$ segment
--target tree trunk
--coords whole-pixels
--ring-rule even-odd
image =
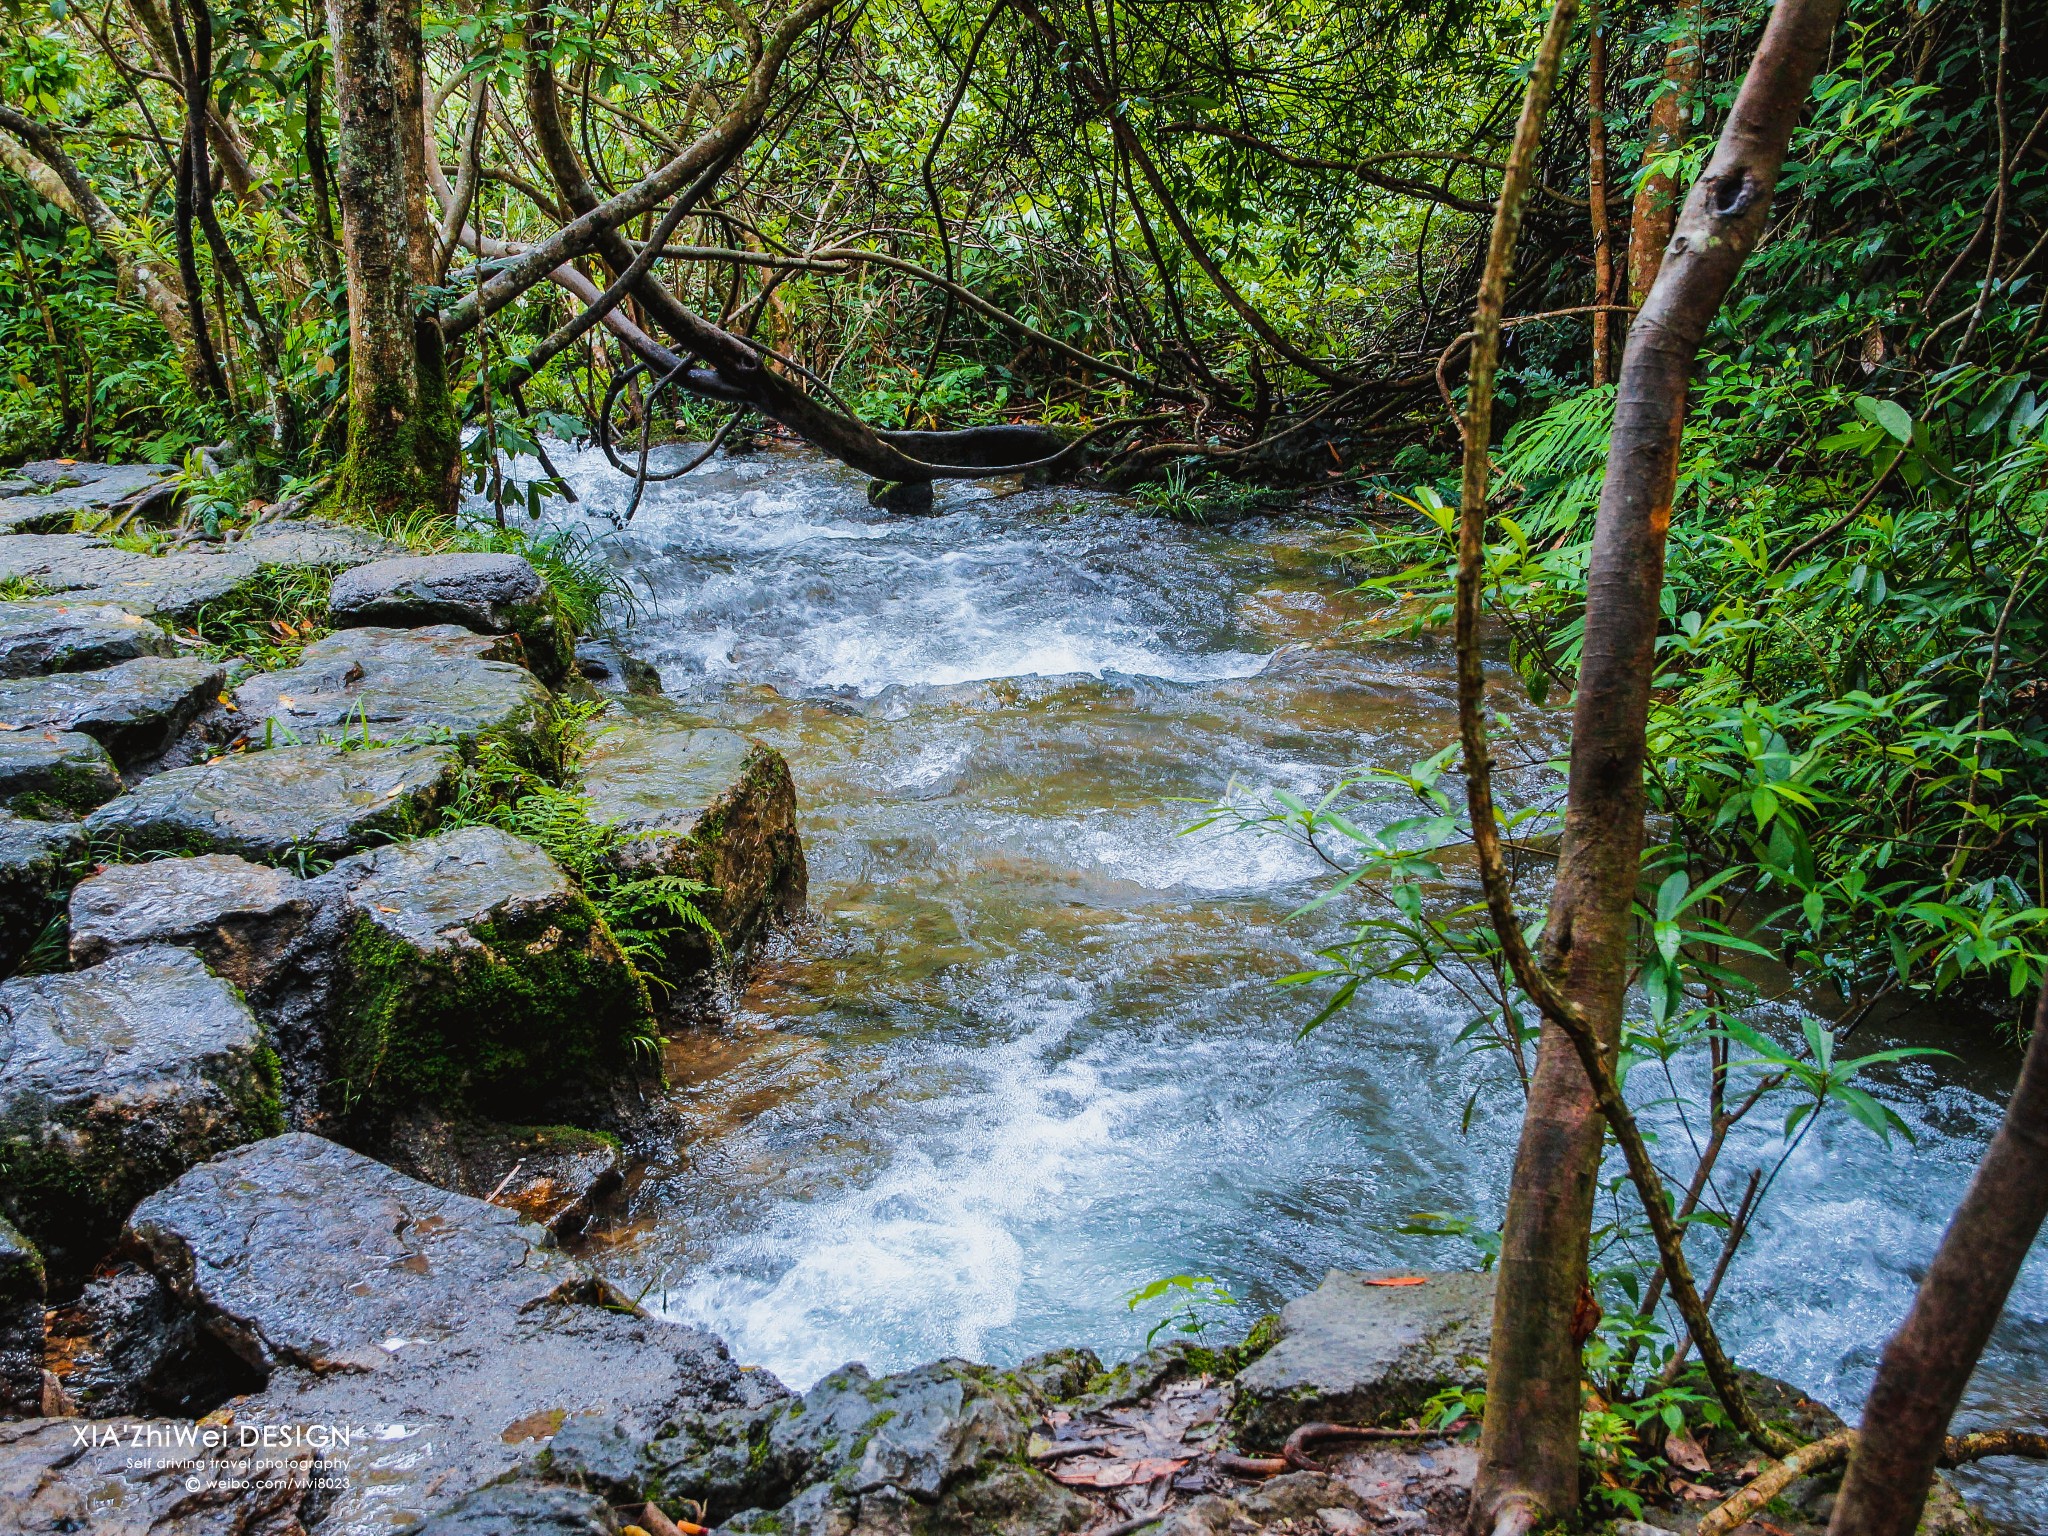
[[[1628,336],[1588,578],[1585,639],[1575,704],[1565,830],[1542,949],[1543,965],[1567,1000],[1593,1025],[1610,1060],[1617,1042],[1631,947],[1630,906],[1637,890],[1644,815],[1643,762],[1665,551],[1689,383],[1705,331],[1762,229],[1786,148],[1839,12],[1840,0],[1779,0],[1705,176],[1693,188],[1655,285]],[[1503,1227],[1485,1429],[1471,1519],[1475,1530],[1526,1530],[1538,1519],[1565,1515],[1576,1503],[1581,1366],[1570,1323],[1586,1275],[1589,1235],[1604,1129],[1591,1085],[1563,1028],[1545,1020]]]
[[[387,516],[425,508],[452,511],[459,477],[459,432],[445,377],[441,332],[420,299],[433,278],[434,234],[424,167],[421,80],[422,43],[417,0],[327,0],[337,118],[336,180],[346,264],[351,336],[348,441],[335,495],[345,510]]]
[[[1690,130],[1701,70],[1701,0],[1682,0],[1679,13],[1684,29],[1667,50],[1663,80],[1652,104],[1649,135],[1644,152],[1645,164],[1681,149]],[[1672,234],[1677,205],[1677,181],[1667,173],[1659,172],[1646,176],[1637,192],[1633,209],[1629,258],[1630,302],[1640,306],[1654,284]]]
[[[1605,121],[1607,49],[1604,19],[1597,2],[1588,7],[1588,180],[1594,263],[1594,303],[1602,306],[1613,302],[1613,251],[1609,205],[1608,147]],[[1609,383],[1612,364],[1612,315],[1605,309],[1597,309],[1593,316],[1592,383],[1597,386]]]
[[[1903,1325],[1887,1346],[1862,1416],[1862,1426],[1829,1528],[1829,1536],[1913,1536],[1938,1462],[1943,1456],[1947,1426],[2048,1211],[2048,989],[2043,990],[2030,1046],[2005,1116],[1954,1216]]]

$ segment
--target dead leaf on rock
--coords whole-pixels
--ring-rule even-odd
[[[1365,1281],[1365,1285],[1377,1287],[1398,1287],[1419,1286],[1428,1283],[1425,1276],[1404,1276],[1400,1277],[1372,1278]]]
[[[1116,1461],[1094,1467],[1061,1466],[1051,1470],[1050,1475],[1059,1482],[1075,1487],[1118,1488],[1151,1483],[1172,1475],[1188,1464],[1188,1459],[1144,1458],[1136,1461]]]
[[[1689,1501],[1718,1502],[1724,1498],[1719,1491],[1679,1478],[1674,1477],[1668,1480],[1671,1490]]]
[[[1664,1449],[1666,1458],[1674,1465],[1694,1474],[1704,1474],[1711,1470],[1710,1461],[1695,1439],[1682,1429],[1671,1433],[1667,1436]]]

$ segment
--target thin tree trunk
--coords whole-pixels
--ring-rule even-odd
[[[346,510],[386,516],[423,508],[452,510],[459,476],[459,440],[444,369],[442,333],[421,304],[421,289],[433,281],[435,223],[430,211],[424,164],[421,77],[422,42],[417,0],[327,0],[337,114],[337,183],[347,275],[351,335],[348,444],[335,495]]]
[[[1542,969],[1593,1033],[1601,1057],[1614,1059],[1631,949],[1630,909],[1638,884],[1644,813],[1643,762],[1666,542],[1690,378],[1707,327],[1760,233],[1790,138],[1839,13],[1840,0],[1780,0],[1708,168],[1690,196],[1652,293],[1628,334],[1589,574],[1584,648],[1575,705],[1565,830],[1542,948]],[[1569,1325],[1583,1280],[1605,1126],[1578,1046],[1556,1018],[1545,1018],[1503,1228],[1485,1431],[1473,1505],[1474,1529],[1525,1530],[1537,1519],[1563,1515],[1576,1503],[1581,1364]]]
[[[1663,80],[1652,104],[1649,135],[1644,152],[1645,164],[1679,150],[1687,139],[1700,80],[1702,0],[1681,0],[1680,15],[1685,27],[1667,50]],[[1630,302],[1640,306],[1656,280],[1673,228],[1678,206],[1677,179],[1662,171],[1646,176],[1634,199],[1629,258]]]
[[[304,127],[304,151],[307,158],[312,211],[315,268],[323,282],[332,283],[338,274],[329,164],[323,125],[324,110],[321,65],[316,61],[307,76]]]
[[[1829,1536],[1913,1536],[1943,1447],[1947,1426],[2048,1211],[2048,989],[2043,990],[2030,1046],[2005,1116],[1951,1222],[1903,1325],[1887,1346],[1862,1417],[1862,1427],[1829,1528]]]
[[[1607,48],[1605,22],[1597,1],[1588,8],[1589,41],[1588,60],[1588,176],[1594,264],[1594,304],[1603,306],[1613,302],[1613,256],[1608,197],[1608,147],[1605,121]],[[1609,383],[1612,364],[1612,315],[1603,307],[1593,314],[1592,383],[1597,386]]]

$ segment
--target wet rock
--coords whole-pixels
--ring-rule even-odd
[[[660,695],[663,691],[658,669],[629,653],[608,636],[579,639],[575,647],[575,663],[578,674],[603,692],[640,696]]]
[[[5,1219],[0,1217],[0,1419],[37,1416],[41,1411],[44,1397],[44,1311],[46,1279],[41,1257],[35,1247]]]
[[[177,651],[166,632],[139,614],[111,604],[44,599],[0,602],[0,678],[18,678],[53,672],[91,670],[148,655],[169,656]]]
[[[1279,1314],[1278,1338],[1269,1351],[1239,1374],[1233,1415],[1245,1445],[1277,1445],[1299,1424],[1315,1421],[1375,1423],[1417,1414],[1432,1395],[1452,1387],[1483,1387],[1490,1342],[1494,1276],[1457,1272],[1427,1274],[1423,1285],[1375,1286],[1368,1275],[1332,1270],[1317,1291],[1288,1303]]]
[[[202,1416],[236,1393],[259,1389],[263,1381],[200,1329],[193,1314],[181,1306],[159,1276],[136,1265],[123,1263],[89,1281],[77,1299],[50,1312],[47,1327],[47,1366],[71,1408],[89,1417],[147,1416],[158,1412]]]
[[[81,600],[116,605],[142,615],[185,624],[194,619],[202,608],[232,598],[260,573],[256,559],[233,548],[183,551],[154,556],[119,549],[91,536],[70,534],[22,534],[0,539],[0,579],[29,579],[46,593],[78,594]]]
[[[31,948],[60,908],[62,893],[70,883],[72,868],[84,858],[86,841],[76,825],[27,819],[0,812],[0,971],[11,970]]]
[[[0,1151],[10,1171],[0,1196],[6,1215],[40,1245],[53,1275],[78,1276],[108,1247],[134,1203],[210,1155],[281,1129],[276,1064],[248,1007],[190,951],[157,947],[131,952],[82,972],[19,978],[0,984]]]
[[[235,691],[241,729],[263,744],[350,741],[452,740],[467,748],[486,735],[500,739],[517,759],[528,756],[538,735],[548,692],[528,670],[508,662],[482,659],[476,652],[493,644],[489,639],[447,633],[447,627],[408,640],[412,632],[378,628],[337,632],[308,647],[296,667],[254,676]]]
[[[463,1116],[449,1116],[421,1108],[402,1112],[381,1132],[378,1149],[384,1161],[425,1182],[487,1200],[517,1213],[563,1240],[582,1232],[598,1203],[621,1186],[626,1160],[615,1137],[570,1126],[521,1126]]]
[[[74,967],[91,967],[132,949],[169,945],[196,951],[213,971],[252,996],[269,990],[318,907],[307,883],[283,870],[228,855],[204,855],[111,866],[75,887],[70,898],[70,952]]]
[[[697,901],[731,949],[739,949],[776,923],[800,914],[807,898],[807,864],[796,826],[794,792],[787,763],[780,753],[729,730],[668,728],[627,717],[606,717],[595,724],[581,764],[583,792],[590,798],[590,816],[628,835],[614,854],[625,874],[679,874],[715,888]],[[699,935],[688,931],[678,935],[670,967],[678,973],[710,963],[710,949]]]
[[[362,528],[314,518],[269,524],[254,530],[236,542],[236,551],[253,557],[262,570],[303,569],[337,572],[386,558],[403,548]]]
[[[335,1494],[320,1528],[396,1530],[443,1509],[462,1490],[491,1482],[532,1457],[576,1414],[595,1414],[645,1436],[672,1419],[740,1402],[743,1377],[716,1338],[638,1315],[584,1264],[546,1245],[546,1234],[506,1210],[420,1183],[330,1141],[295,1133],[227,1152],[141,1204],[130,1222],[131,1237],[211,1334],[270,1376],[263,1391],[235,1403],[236,1424],[356,1424],[378,1428],[330,1452],[330,1464],[348,1487]]]
[[[1316,1472],[1293,1472],[1272,1478],[1235,1501],[1243,1513],[1258,1525],[1269,1525],[1284,1520],[1313,1520],[1324,1508],[1363,1512],[1369,1509],[1366,1501],[1339,1479]]]
[[[494,827],[476,826],[373,851],[337,868],[332,878],[347,889],[334,1059],[351,1101],[370,1113],[423,1103],[507,1118],[530,1118],[599,1093],[653,1059],[651,1006],[644,985],[585,896],[542,849]]]
[[[81,814],[121,793],[123,783],[112,759],[99,741],[82,733],[48,729],[0,732],[0,806],[23,815]]]
[[[245,1454],[205,1444],[190,1420],[90,1422],[72,1418],[47,1418],[0,1426],[0,1530],[29,1536],[299,1536],[316,1517],[305,1474],[314,1452],[306,1448]]]
[[[1091,1380],[1103,1373],[1102,1362],[1093,1350],[1062,1348],[1039,1353],[1024,1359],[1010,1374],[1047,1401],[1058,1402],[1079,1397]]]
[[[452,745],[407,744],[356,750],[332,746],[302,746],[243,753],[158,774],[94,812],[85,825],[93,836],[118,841],[127,851],[164,850],[181,853],[226,852],[265,862],[286,862],[297,856],[336,858],[387,838],[413,835],[431,825],[459,770],[460,759]]]
[[[413,626],[454,623],[482,633],[520,636],[533,671],[552,683],[566,676],[573,662],[573,636],[552,593],[533,566],[521,556],[507,553],[457,553],[403,557],[377,561],[345,572],[336,579],[329,600],[329,620],[338,627],[369,625]]]
[[[176,494],[177,466],[164,464],[117,465],[40,461],[15,472],[33,488],[0,498],[0,533],[58,532],[69,529],[78,513],[134,513],[145,516],[170,506]]]
[[[144,656],[96,671],[0,680],[0,721],[19,727],[81,732],[99,741],[122,768],[133,768],[161,755],[221,690],[226,673],[216,665],[201,660]]]
[[[897,481],[873,480],[868,484],[867,495],[870,504],[895,513],[922,515],[934,512],[934,489],[931,481]]]
[[[518,1480],[475,1490],[416,1529],[410,1536],[616,1536],[619,1527],[604,1499],[583,1491],[551,1484]]]

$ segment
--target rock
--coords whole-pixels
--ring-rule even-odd
[[[1238,1376],[1233,1411],[1244,1444],[1276,1446],[1299,1424],[1315,1421],[1377,1423],[1418,1413],[1433,1394],[1452,1388],[1483,1387],[1490,1342],[1494,1276],[1459,1272],[1428,1274],[1423,1285],[1375,1287],[1366,1275],[1332,1270],[1317,1291],[1289,1303],[1281,1310],[1277,1343]]]
[[[308,647],[297,667],[253,676],[235,691],[241,729],[265,745],[336,741],[452,740],[467,748],[486,735],[502,741],[516,760],[529,759],[539,735],[548,692],[526,668],[477,655],[495,642],[444,627],[419,633],[378,628],[337,632]]]
[[[1338,1478],[1315,1472],[1293,1472],[1274,1477],[1237,1499],[1240,1510],[1258,1525],[1269,1525],[1284,1520],[1313,1521],[1321,1510],[1331,1508],[1363,1513],[1369,1507],[1364,1499]]]
[[[551,683],[567,675],[573,662],[573,635],[552,593],[533,566],[520,555],[505,553],[453,553],[384,559],[346,571],[335,580],[329,599],[329,620],[338,627],[369,625],[413,626],[454,623],[482,633],[520,636],[533,671]]]
[[[41,1256],[34,1246],[6,1220],[0,1217],[0,1419],[37,1416],[41,1412],[44,1396],[44,1311],[46,1279]]]
[[[0,497],[0,532],[31,533],[67,531],[80,512],[116,513],[133,511],[144,516],[170,506],[176,494],[177,466],[160,464],[111,465],[90,463],[63,465],[55,461],[40,461],[15,472],[38,488],[31,492]]]
[[[143,615],[180,623],[190,623],[204,607],[231,599],[260,573],[256,559],[231,547],[152,556],[119,549],[91,536],[68,534],[20,534],[0,539],[0,579],[28,579],[48,593],[80,593],[82,600],[116,605]]]
[[[128,1262],[92,1278],[75,1301],[49,1312],[47,1340],[48,1367],[69,1405],[89,1417],[143,1417],[161,1412],[200,1416],[237,1393],[261,1388],[263,1382],[200,1328],[192,1312],[181,1307],[160,1276]]]
[[[659,672],[650,664],[627,652],[609,637],[579,639],[575,647],[575,663],[578,674],[603,692],[639,696],[660,695],[663,691]]]
[[[787,764],[779,753],[729,730],[664,728],[632,719],[607,716],[595,724],[581,763],[581,789],[589,797],[591,818],[628,835],[614,850],[618,866],[625,874],[680,874],[716,889],[696,900],[732,950],[740,949],[775,923],[800,914],[807,898],[807,864],[796,826],[794,791]],[[702,937],[688,930],[678,936],[670,968],[678,974],[707,964],[712,957]]]
[[[133,1204],[208,1156],[282,1129],[276,1062],[247,1006],[189,950],[154,948],[130,952],[82,972],[18,978],[0,985],[0,1152],[10,1171],[0,1197],[6,1215],[39,1244],[53,1275],[80,1275],[112,1241]]]
[[[921,515],[935,511],[933,483],[929,480],[889,481],[877,479],[870,482],[867,488],[867,497],[870,504],[895,513]]]
[[[204,855],[112,865],[73,888],[70,899],[70,953],[73,966],[88,967],[134,949],[167,944],[196,951],[213,971],[241,990],[278,1054],[286,1115],[293,1125],[306,1125],[318,1115],[322,1090],[330,1077],[326,1027],[335,936],[321,885],[230,855]]]
[[[493,827],[475,826],[363,854],[333,873],[346,890],[334,1060],[350,1103],[379,1113],[422,1103],[508,1118],[530,1118],[600,1092],[654,1057],[652,1013],[644,982],[627,961],[587,898],[541,848]]]
[[[475,1490],[413,1531],[409,1536],[615,1536],[620,1529],[605,1501],[595,1495],[551,1484],[518,1480]]]
[[[76,825],[31,820],[0,812],[0,973],[12,969],[33,946],[60,907],[62,891],[70,884],[72,866],[84,860],[86,841]]]
[[[1062,1348],[1039,1353],[1024,1359],[1010,1374],[1049,1402],[1060,1402],[1078,1397],[1092,1379],[1102,1374],[1103,1366],[1095,1352],[1088,1349]]]
[[[237,754],[156,775],[93,813],[84,824],[92,836],[118,841],[127,851],[226,852],[265,862],[285,862],[297,856],[336,858],[387,838],[413,835],[431,825],[459,770],[459,755],[451,745],[410,744],[359,750],[330,746],[300,746]]]
[[[103,1424],[71,1418],[47,1418],[0,1426],[0,1529],[18,1536],[57,1536],[66,1532],[95,1536],[297,1536],[315,1522],[319,1499],[308,1486],[307,1474],[315,1453],[309,1448],[245,1452],[237,1450],[232,1432],[222,1431],[218,1444],[209,1444],[189,1420],[117,1421]]]
[[[514,1211],[564,1241],[582,1232],[597,1204],[622,1185],[625,1159],[615,1137],[570,1126],[520,1126],[418,1109],[399,1114],[379,1139],[383,1160],[426,1183],[482,1198]]]
[[[0,732],[0,806],[22,815],[83,813],[121,793],[123,783],[111,757],[98,741],[82,733],[50,729]]]
[[[130,1237],[208,1330],[269,1377],[265,1389],[234,1404],[236,1425],[353,1424],[370,1430],[328,1453],[342,1488],[322,1517],[321,1531],[399,1530],[444,1508],[457,1491],[494,1481],[542,1449],[572,1415],[594,1413],[642,1435],[685,1415],[741,1402],[743,1376],[714,1337],[638,1315],[586,1265],[546,1245],[546,1234],[503,1209],[425,1185],[330,1141],[297,1132],[235,1150],[193,1170],[136,1208]]]
[[[115,605],[44,598],[0,603],[0,678],[19,678],[51,672],[91,670],[144,656],[170,656],[177,650],[165,631],[139,614]]]
[[[274,523],[254,530],[236,542],[235,549],[254,558],[261,570],[308,569],[330,572],[346,570],[402,552],[402,547],[361,528],[316,518]]]
[[[163,754],[225,684],[225,670],[202,660],[145,656],[96,671],[0,680],[0,721],[18,727],[79,731],[98,740],[122,768],[133,768]]]

